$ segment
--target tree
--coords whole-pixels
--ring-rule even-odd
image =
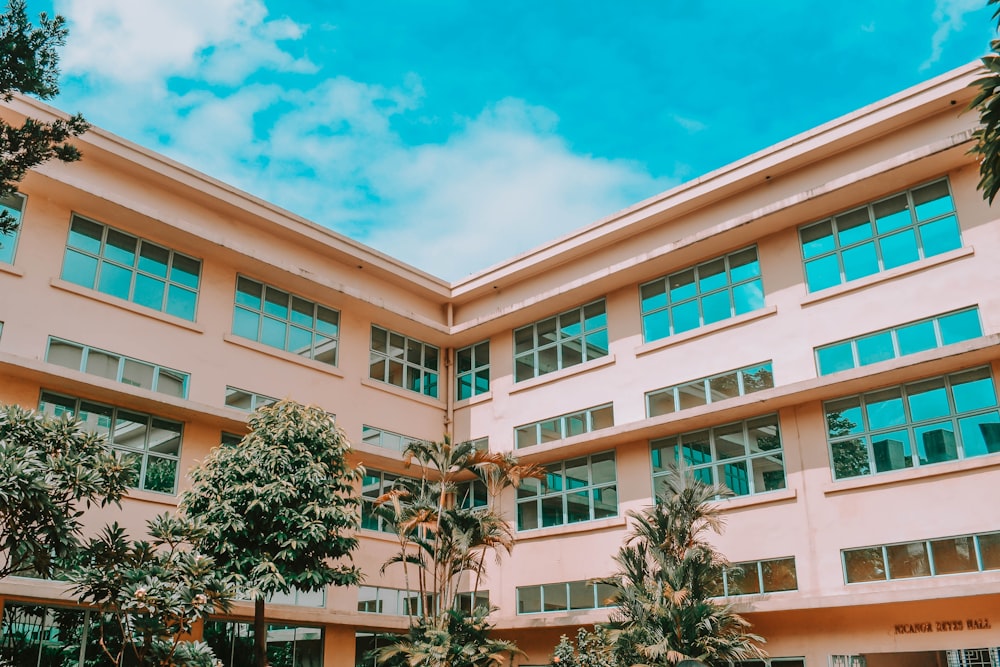
[[[709,665],[724,665],[728,662],[766,657],[758,645],[764,639],[748,632],[749,624],[729,607],[712,599],[721,589],[722,578],[728,562],[705,538],[707,531],[720,533],[722,525],[719,508],[710,501],[718,495],[732,495],[726,488],[702,483],[676,470],[665,478],[666,484],[655,505],[641,512],[628,512],[634,526],[615,559],[620,571],[604,582],[618,587],[617,607],[611,616],[612,626],[618,630],[615,647],[616,660],[621,665],[642,665],[673,666],[683,660],[699,660]]]
[[[578,628],[575,646],[566,635],[562,635],[554,651],[551,663],[552,667],[617,667],[614,654],[615,634],[605,626],[597,625],[592,632],[583,627]]]
[[[136,665],[143,667],[215,667],[216,657],[206,643],[188,639],[197,623],[212,613],[227,612],[233,595],[229,579],[217,572],[213,559],[191,549],[191,542],[204,534],[202,527],[167,513],[148,522],[149,541],[131,541],[118,524],[108,526],[96,537],[88,540],[75,567],[70,570],[69,578],[80,603],[94,605],[99,613],[95,641],[97,647],[115,666]]]
[[[980,180],[978,186],[984,197],[991,205],[1000,188],[1000,40],[994,39],[990,43],[991,54],[983,57],[982,62],[985,75],[973,82],[972,86],[980,90],[967,109],[979,112],[981,125],[974,133],[975,144],[969,152],[978,156],[980,163]],[[992,15],[1000,30],[1000,5]],[[988,0],[988,5],[999,5],[1000,0]]]
[[[0,578],[15,574],[49,577],[53,574],[55,561],[69,557],[78,546],[82,526],[80,519],[86,509],[93,505],[118,504],[134,479],[134,470],[107,450],[104,438],[85,432],[77,421],[67,418],[53,418],[16,406],[0,407]]]
[[[389,645],[377,650],[379,664],[402,667],[486,667],[502,663],[505,658],[520,653],[513,642],[490,638],[489,607],[475,604],[487,556],[498,558],[512,550],[514,539],[511,527],[499,512],[496,500],[504,488],[518,485],[523,478],[540,477],[544,471],[536,466],[519,464],[514,457],[477,450],[472,442],[453,444],[447,439],[441,442],[412,442],[404,452],[407,465],[417,462],[419,477],[399,477],[390,491],[375,501],[376,510],[395,527],[401,549],[382,566],[382,573],[394,565],[402,565],[408,590],[414,581],[417,588],[416,604],[407,609],[412,619],[407,634],[388,638]],[[471,611],[462,611],[457,602],[466,575],[471,586]],[[477,505],[471,484],[481,484],[486,496],[486,505]],[[415,577],[410,576],[411,565],[416,570]]]
[[[348,465],[349,442],[328,413],[287,400],[257,410],[249,419],[250,432],[238,445],[217,447],[191,474],[193,487],[181,497],[181,515],[204,524],[206,535],[196,542],[199,549],[213,557],[221,570],[234,575],[247,594],[255,601],[255,657],[258,667],[267,666],[265,600],[272,594],[320,590],[330,585],[354,585],[360,581],[360,570],[346,562],[359,543],[354,534],[360,523],[359,504],[356,487],[364,471]]]

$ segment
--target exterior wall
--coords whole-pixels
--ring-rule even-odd
[[[499,632],[518,641],[527,654],[521,664],[545,664],[560,635],[608,618],[608,609],[518,615],[516,588],[608,576],[627,529],[626,513],[654,502],[649,440],[769,414],[779,415],[786,489],[722,501],[728,528],[716,543],[733,562],[795,557],[797,591],[730,598],[768,640],[772,656],[804,657],[809,665],[821,665],[832,655],[867,655],[870,665],[940,664],[940,650],[1000,645],[1000,570],[862,584],[844,584],[843,549],[998,531],[995,508],[1000,504],[1000,454],[845,480],[833,479],[823,401],[979,366],[1000,374],[1000,264],[1000,223],[976,190],[977,167],[966,154],[974,119],[962,114],[974,70],[968,67],[802,135],[452,286],[97,130],[84,139],[85,160],[77,165],[48,165],[24,180],[26,207],[13,265],[0,264],[0,402],[36,406],[44,389],[183,421],[180,471],[195,465],[227,433],[243,433],[246,414],[225,406],[226,386],[312,403],[334,413],[351,440],[359,444],[364,424],[424,439],[489,437],[490,447],[542,465],[613,450],[616,458],[617,517],[518,532],[515,554],[488,571],[487,584]],[[961,229],[962,248],[821,291],[806,289],[798,227],[943,176],[949,180]],[[75,212],[202,260],[197,319],[191,323],[77,286],[59,278],[71,215]],[[766,306],[750,313],[646,344],[643,339],[638,285],[753,244],[758,250]],[[240,338],[231,333],[236,276],[242,275],[340,311],[339,364],[330,366]],[[827,376],[817,376],[814,347],[973,305],[979,306],[983,337]],[[514,382],[514,329],[598,299],[605,299],[610,344],[607,356],[529,380]],[[191,373],[189,399],[171,398],[45,362],[47,337],[51,335]],[[441,351],[440,397],[432,398],[368,378],[369,336],[373,324],[437,346]],[[272,605],[273,620],[325,628],[325,665],[349,664],[354,631],[403,630],[406,618],[357,612],[357,591],[330,589],[324,608]],[[646,417],[646,392],[765,361],[772,361],[775,388],[658,417]],[[515,427],[610,402],[615,426],[516,451]],[[491,387],[487,394],[456,402],[451,358],[455,349],[489,340]],[[404,588],[400,571],[378,575],[379,566],[397,547],[392,535],[363,530],[357,560],[368,575],[367,585]],[[146,518],[175,506],[177,495],[134,490],[117,519],[138,533]],[[67,601],[57,585],[13,578],[0,584],[0,601]],[[354,455],[370,469],[404,474],[400,453],[361,443]],[[513,518],[516,504],[513,491],[502,502]],[[90,514],[90,526],[100,526],[110,513]],[[233,618],[247,618],[250,606],[237,604]]]

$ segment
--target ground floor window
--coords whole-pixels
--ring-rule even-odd
[[[318,627],[271,624],[267,626],[267,651],[270,667],[323,667],[323,644],[322,629]],[[240,667],[253,664],[254,637],[252,623],[246,623],[219,621],[209,621],[204,624],[204,639],[211,647],[216,656],[225,667]]]
[[[953,650],[947,651],[947,663],[948,667],[997,667],[1000,663],[1000,648],[994,647],[989,648],[980,648]]]
[[[98,643],[98,633],[92,625],[92,613],[84,610],[9,603],[4,604],[2,624],[0,628],[0,663],[14,667],[81,667],[85,664],[89,667],[104,667],[113,664],[103,655]]]

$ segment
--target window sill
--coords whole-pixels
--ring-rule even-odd
[[[513,394],[580,374],[611,365],[615,363],[615,354],[608,354],[603,357],[544,375],[539,377],[534,378],[515,383],[508,393]]]
[[[802,308],[833,298],[856,291],[903,276],[918,272],[968,256],[975,255],[974,246],[966,246],[936,256],[908,264],[862,278],[843,284],[827,288],[809,295],[799,303]]]
[[[983,471],[1000,468],[1000,455],[994,454],[980,456],[944,463],[924,465],[920,467],[847,479],[831,483],[823,489],[823,493],[828,496],[876,487],[889,486],[927,480],[944,476]]]
[[[779,490],[765,492],[754,495],[738,496],[711,502],[716,503],[718,508],[724,512],[732,510],[737,510],[749,507],[758,507],[763,505],[774,504],[790,501],[795,501],[797,497],[797,490],[788,488]]]
[[[644,344],[635,349],[635,356],[639,357],[666,348],[683,343],[724,330],[735,327],[773,315],[777,313],[777,306],[772,305],[758,310],[695,329]]]
[[[193,322],[123,300],[53,277],[50,283],[53,287],[139,315],[153,319],[198,333],[204,333],[205,329]]]
[[[176,508],[180,491],[173,493],[154,492],[132,488],[127,491],[126,498],[133,501],[165,506]]]
[[[388,383],[363,377],[360,381],[362,385],[370,388],[388,393],[426,405],[438,408],[444,408],[445,404],[441,399],[432,397],[405,389]]]
[[[572,534],[579,534],[604,530],[614,528],[620,528],[626,526],[626,516],[618,516],[605,519],[555,526],[525,530],[516,532],[516,542],[522,542]]]
[[[253,351],[319,371],[341,378],[345,377],[336,367],[290,353],[289,352],[258,343],[226,332],[223,336],[224,341]]]
[[[24,272],[13,265],[2,262],[0,262],[0,273],[4,273],[12,275],[18,277],[24,277]]]
[[[459,409],[486,402],[491,401],[493,397],[492,391],[486,391],[488,392],[457,401],[454,406],[455,409]]]

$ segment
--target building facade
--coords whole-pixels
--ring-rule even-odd
[[[190,468],[220,442],[242,436],[250,409],[278,398],[288,397],[333,412],[368,471],[361,493],[371,498],[405,470],[400,450],[410,439],[483,439],[489,447],[547,467],[548,476],[503,498],[517,532],[515,553],[487,574],[497,630],[526,650],[520,665],[546,664],[560,635],[608,618],[605,591],[589,582],[614,571],[612,559],[627,532],[626,512],[649,506],[666,465],[676,462],[700,479],[727,484],[735,497],[720,501],[728,525],[717,546],[742,569],[724,581],[724,597],[753,623],[775,665],[997,665],[1000,642],[1000,302],[1000,223],[976,189],[979,168],[968,152],[977,116],[965,112],[976,67],[967,66],[823,125],[458,282],[450,284],[97,128],[81,138],[82,163],[49,163],[24,179],[21,196],[3,203],[21,219],[20,231],[0,248],[0,402],[78,414],[139,467],[139,481],[115,519],[138,535],[147,519],[175,506]],[[365,516],[357,560],[368,576],[364,586],[273,601],[271,640],[298,650],[297,665],[353,665],[376,633],[405,629],[403,574],[378,571],[397,543],[375,517]],[[0,649],[10,650],[16,629],[30,628],[20,648],[38,653],[66,641],[61,626],[87,623],[84,610],[54,614],[72,601],[57,583],[14,577],[0,582],[4,619]],[[227,665],[236,665],[250,605],[237,603],[232,616],[205,625]],[[38,102],[17,98],[1,110],[9,118],[57,114]],[[96,527],[111,518],[110,510],[87,515]]]

